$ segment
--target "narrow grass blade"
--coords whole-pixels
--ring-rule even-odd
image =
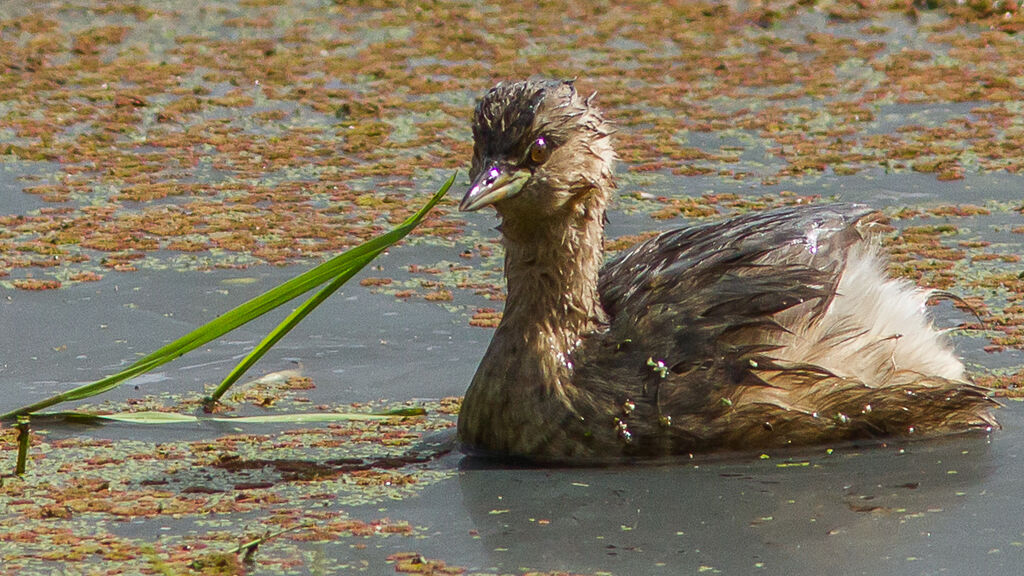
[[[205,403],[208,409],[222,397],[233,384],[273,346],[313,310],[331,295],[367,264],[375,258],[378,254],[373,254],[368,256],[349,270],[342,273],[300,306],[294,310],[251,351],[229,374],[207,398]]]
[[[222,397],[238,379],[246,373],[262,356],[318,306],[361,270],[364,266],[377,257],[388,246],[384,246],[354,262],[351,267],[338,275],[325,287],[293,311],[276,327],[231,371],[206,400],[205,404],[208,409]],[[438,194],[443,194],[454,180],[450,179]],[[424,215],[433,206],[429,204],[420,212]]]
[[[16,428],[18,431],[17,442],[18,440],[18,450],[16,460],[15,474],[20,476],[24,474],[26,470],[28,452],[30,445],[30,437],[29,418],[26,416],[20,416],[17,420]]]
[[[86,418],[91,419],[114,421],[118,422],[138,424],[166,424],[199,423],[200,419],[193,415],[182,414],[170,412],[148,411],[142,411],[138,412],[133,412],[119,413],[104,415],[87,415],[75,413],[77,418],[82,419]]]
[[[240,417],[215,417],[210,420],[221,422],[259,424],[283,423],[296,424],[303,424],[346,421],[362,421],[385,420],[403,416],[386,413],[337,413],[326,412],[320,413],[280,414]]]
[[[11,419],[17,416],[36,412],[59,403],[92,397],[116,387],[122,382],[149,371],[217,338],[314,288],[343,275],[350,277],[372,259],[412,231],[435,205],[441,200],[456,179],[454,173],[421,209],[389,232],[361,244],[229,311],[212,321],[140,359],[122,371],[104,378],[0,415],[0,419]]]
[[[425,415],[426,411],[421,408],[369,413],[357,412],[325,412],[278,414],[236,417],[212,417],[168,412],[150,411],[128,412],[109,414],[93,414],[78,412],[54,412],[40,413],[36,416],[49,420],[60,419],[87,423],[116,422],[143,425],[194,424],[206,422],[249,424],[303,424],[351,421],[369,421]]]

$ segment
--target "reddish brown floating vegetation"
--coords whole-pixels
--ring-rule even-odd
[[[441,288],[443,289],[434,290],[423,295],[424,299],[437,302],[445,302],[453,300],[453,295],[451,290]]]
[[[12,281],[13,286],[19,289],[31,291],[53,290],[61,287],[61,282],[57,280],[51,280],[28,278],[23,279],[16,279]]]
[[[496,328],[498,325],[502,316],[502,313],[492,308],[478,308],[473,314],[469,321],[469,325],[484,328]]]
[[[541,35],[545,49],[524,57],[509,34],[521,26],[456,3],[418,12],[401,6],[348,5],[328,31],[308,24],[278,27],[274,13],[289,7],[247,3],[220,23],[240,32],[230,41],[201,29],[176,37],[163,55],[132,44],[133,24],[158,16],[172,25],[186,15],[135,6],[97,9],[98,20],[85,29],[68,26],[58,15],[31,15],[0,22],[0,28],[22,35],[4,44],[8,72],[0,82],[0,100],[9,103],[8,126],[17,140],[0,141],[0,151],[22,160],[50,159],[58,162],[58,175],[46,182],[26,182],[26,191],[53,203],[88,201],[106,212],[102,218],[73,207],[60,218],[59,232],[36,220],[18,231],[28,239],[58,232],[67,244],[101,251],[154,250],[154,245],[129,234],[144,222],[158,226],[171,212],[152,203],[170,201],[186,215],[164,230],[159,249],[194,253],[212,247],[253,256],[255,262],[281,264],[350,246],[381,228],[359,225],[397,222],[408,213],[413,189],[421,190],[421,174],[463,166],[471,150],[465,123],[471,102],[464,97],[493,83],[495,69],[573,76],[586,68],[581,87],[600,90],[602,103],[621,126],[618,148],[634,172],[659,171],[771,182],[821,173],[856,174],[876,166],[924,171],[942,179],[960,179],[977,170],[1018,172],[1024,164],[1018,143],[1023,133],[1009,104],[1023,99],[1017,30],[1023,17],[1015,2],[937,2],[929,26],[918,32],[938,49],[910,49],[885,39],[891,17],[924,9],[901,2],[822,6],[831,26],[781,40],[770,27],[801,18],[807,7],[796,1],[769,7],[642,6],[647,17],[638,23],[628,2],[600,14],[580,11],[576,22],[605,57],[582,59],[564,34]],[[867,130],[889,103],[977,102],[970,117],[955,115],[935,125],[910,123],[879,135]],[[738,130],[755,135],[781,164],[771,174],[743,167],[746,145],[724,145],[713,151],[689,142],[685,134]],[[711,207],[688,198],[671,198],[654,214],[660,218],[713,216]],[[430,237],[458,238],[463,223],[441,211],[418,231]],[[356,48],[362,30],[407,27],[411,40],[380,39]],[[247,201],[256,209],[219,227],[216,218]],[[338,220],[313,221],[326,215],[319,198],[329,189]],[[471,22],[479,36],[433,25],[454,20]],[[351,192],[349,183],[376,176],[376,193]],[[838,73],[853,63],[876,70],[876,79]],[[246,222],[265,222],[264,234],[235,235]],[[352,48],[351,58],[322,58],[322,52]],[[332,85],[333,78],[360,78],[358,87]],[[638,49],[659,38],[673,50]],[[860,37],[831,29],[854,22]],[[742,38],[752,50],[733,50],[729,38]],[[421,60],[443,59],[443,74]],[[971,32],[960,22],[973,22],[991,31]],[[209,169],[227,178],[210,177],[192,177]],[[687,22],[684,28],[665,27],[662,22]],[[820,110],[803,103],[826,100]],[[621,40],[638,43],[636,48],[621,48]]]
[[[455,576],[466,573],[467,569],[462,567],[454,566],[448,566],[443,560],[428,559],[417,553],[406,553],[396,553],[387,557],[388,561],[394,563],[395,572],[410,574],[418,574],[434,576]]]

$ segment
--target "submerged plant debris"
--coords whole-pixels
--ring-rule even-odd
[[[131,282],[133,271],[159,269],[191,271],[309,264],[363,241],[408,217],[452,170],[465,168],[471,155],[470,114],[476,97],[497,81],[535,75],[577,79],[615,122],[621,194],[611,219],[633,222],[608,240],[608,250],[619,251],[661,229],[789,203],[884,197],[894,232],[887,238],[892,273],[962,297],[963,339],[978,341],[999,367],[971,366],[978,381],[1013,396],[1023,391],[1024,297],[1024,58],[1024,14],[1017,1],[844,1],[545,3],[532,12],[509,2],[422,2],[294,0],[211,1],[198,8],[151,0],[6,0],[0,14],[0,292],[67,291],[82,283]],[[409,497],[456,474],[451,468],[405,459],[423,433],[453,426],[453,401],[426,403],[427,417],[295,427],[261,425],[202,441],[153,441],[92,439],[92,427],[61,439],[35,425],[27,474],[3,479],[0,502],[0,573],[25,574],[73,565],[82,573],[331,573],[389,571],[428,574],[475,573],[488,568],[420,554],[417,545],[433,528],[349,508]],[[431,261],[364,272],[361,284],[402,301],[431,302],[482,332],[498,324],[503,299],[501,246],[480,215],[457,215],[452,201],[435,209],[407,242],[444,248]],[[309,412],[301,379],[252,385],[229,399],[243,411]],[[357,551],[385,541],[393,544],[370,566],[317,556],[300,542],[346,542]],[[197,409],[199,397],[147,397],[93,408],[110,412]],[[897,181],[944,189],[943,202],[894,189]],[[0,454],[13,463],[16,430],[3,428]],[[261,543],[247,566],[240,544],[285,530]],[[156,542],[137,537],[136,523],[165,535]]]

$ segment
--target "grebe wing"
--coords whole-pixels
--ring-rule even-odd
[[[688,317],[763,317],[811,299],[820,299],[823,310],[834,287],[849,247],[864,240],[881,216],[866,206],[847,204],[823,204],[795,206],[744,215],[720,222],[669,231],[636,246],[607,263],[600,273],[599,291],[604,309],[614,318],[647,315],[653,306],[670,315],[673,310]]]
[[[832,204],[789,207],[760,213],[752,213],[718,223],[668,231],[633,248],[607,263],[598,283],[602,303],[611,320],[601,339],[603,346],[615,345],[617,354],[604,356],[594,363],[597,370],[622,370],[626,365],[645,372],[641,386],[650,400],[676,414],[705,411],[706,403],[731,387],[759,384],[758,369],[771,368],[771,355],[781,334],[788,330],[780,313],[797,306],[801,318],[822,316],[833,298],[849,248],[867,238],[870,226],[878,220],[878,213],[860,205]],[[788,371],[811,382],[832,376],[818,366],[787,366]]]

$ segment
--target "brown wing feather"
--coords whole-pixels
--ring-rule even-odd
[[[602,303],[611,319],[607,330],[588,339],[577,352],[577,381],[592,400],[595,416],[610,404],[630,407],[614,417],[616,425],[627,431],[637,453],[695,450],[726,446],[743,447],[812,442],[909,431],[913,415],[922,416],[918,405],[906,415],[908,398],[949,410],[949,417],[962,426],[993,425],[984,391],[969,384],[911,374],[892,375],[896,386],[883,392],[855,379],[843,378],[816,364],[778,360],[772,354],[794,322],[815,322],[826,312],[834,296],[851,247],[861,242],[880,215],[860,205],[833,205],[793,207],[743,216],[723,223],[670,231],[641,244],[606,264],[598,284]],[[837,340],[855,337],[854,331],[830,335]],[[866,417],[862,414],[869,403],[877,412]],[[586,417],[586,403],[580,402],[581,417]]]

